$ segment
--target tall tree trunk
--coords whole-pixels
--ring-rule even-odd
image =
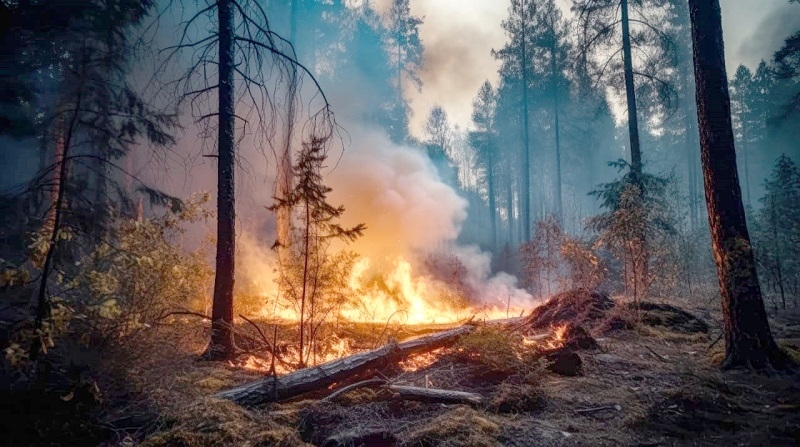
[[[292,158],[292,146],[294,135],[296,91],[298,83],[296,66],[292,64],[287,94],[288,107],[286,132],[284,136],[284,143],[278,164],[276,183],[276,198],[285,200],[293,187]],[[281,268],[286,265],[289,247],[291,243],[291,206],[281,206],[276,209],[277,236],[279,264]],[[297,39],[297,26],[299,11],[299,0],[292,0],[290,22],[290,42],[298,49]]]
[[[690,104],[692,98],[693,90],[691,73],[686,63],[680,63],[680,76],[684,80],[683,89],[684,97],[687,101],[684,107],[684,143],[686,151],[687,171],[687,178],[689,198],[690,229],[697,229],[699,217],[698,208],[697,165],[696,118],[691,116],[692,108]]]
[[[772,336],[765,310],[746,223],[737,171],[728,86],[724,60],[724,51],[719,0],[689,0],[692,28],[698,121],[707,208],[721,295],[725,330],[726,358],[723,364],[724,369],[743,366],[754,368],[784,368],[792,362],[777,346]]]
[[[524,148],[522,168],[523,170],[523,188],[521,196],[524,202],[521,204],[522,212],[522,234],[523,242],[530,242],[531,215],[530,208],[531,204],[530,189],[530,140],[529,125],[528,82],[526,32],[527,21],[525,1],[522,1],[522,18],[523,16],[522,33],[522,64],[521,68],[522,88],[522,109],[523,134]]]
[[[66,198],[66,186],[68,170],[69,153],[80,111],[82,107],[83,89],[82,84],[78,89],[78,91],[71,117],[67,127],[64,108],[60,104],[57,111],[55,133],[54,138],[55,148],[54,152],[55,160],[53,183],[52,201],[46,222],[46,227],[50,230],[48,247],[44,259],[37,297],[37,304],[34,328],[37,332],[42,329],[44,321],[51,317],[51,304],[47,294],[49,275],[53,268]],[[46,341],[44,336],[35,337],[30,352],[30,359],[35,360]]]
[[[642,164],[638,124],[636,99],[635,92],[634,77],[632,65],[631,42],[629,28],[628,5],[628,0],[621,0],[621,18],[625,84],[627,104],[628,125],[630,142],[631,162],[631,168],[636,180],[640,179],[642,172]]]
[[[210,343],[203,357],[210,360],[226,360],[232,358],[236,352],[233,335],[233,299],[235,260],[235,190],[234,186],[235,148],[234,132],[235,126],[234,93],[234,8],[232,0],[218,0],[219,42],[219,57],[218,116],[219,120],[218,133],[218,180],[217,207],[218,213],[216,266],[212,312],[212,327]]]
[[[514,237],[514,232],[513,228],[514,224],[514,212],[513,189],[513,185],[511,176],[513,171],[510,160],[507,171],[508,175],[506,177],[506,185],[507,221],[507,244],[512,245]]]
[[[488,159],[487,162],[487,178],[488,200],[491,236],[490,241],[493,252],[497,249],[497,210],[495,186],[493,147],[490,140],[489,133],[487,131],[487,138],[486,147]]]
[[[749,166],[748,155],[748,142],[747,115],[745,110],[747,98],[743,90],[740,94],[740,105],[741,115],[740,119],[742,127],[742,142],[741,147],[743,158],[745,193],[745,199],[748,206],[752,205],[750,194]]]
[[[560,225],[563,225],[563,210],[562,187],[561,147],[560,144],[560,114],[559,116],[560,101],[558,89],[558,70],[556,40],[556,34],[553,29],[553,43],[551,49],[551,82],[553,90],[554,131],[555,135],[556,174],[555,189],[556,213],[556,217]]]

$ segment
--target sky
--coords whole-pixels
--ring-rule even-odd
[[[409,87],[406,94],[412,105],[411,132],[419,136],[424,122],[432,106],[438,103],[444,107],[452,121],[463,127],[470,125],[471,102],[484,80],[496,81],[498,64],[491,55],[491,50],[501,48],[507,38],[499,24],[507,15],[509,2],[498,0],[411,0],[412,13],[425,19],[420,31],[424,48],[424,64],[421,76],[423,86],[421,92]],[[721,0],[722,15],[728,74],[732,75],[739,63],[755,68],[761,59],[769,59],[791,33],[800,30],[800,4],[789,4],[787,0]],[[378,0],[373,2],[378,10],[385,10],[392,0]],[[572,0],[556,0],[566,12]]]

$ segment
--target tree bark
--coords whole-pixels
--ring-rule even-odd
[[[772,336],[765,310],[746,223],[737,170],[727,77],[725,69],[720,7],[719,0],[689,0],[692,31],[699,133],[707,209],[722,301],[726,347],[726,358],[722,366],[726,369],[737,367],[762,368],[784,368],[792,363],[777,346]]]
[[[487,161],[487,176],[488,202],[490,216],[491,246],[493,251],[497,251],[497,208],[495,186],[495,172],[493,150],[494,152],[494,147],[491,142],[490,134],[491,130],[487,131],[487,137],[486,148],[488,160]]]
[[[325,388],[335,383],[404,359],[411,355],[428,351],[453,344],[460,337],[474,331],[474,326],[466,325],[458,328],[415,339],[397,344],[393,343],[378,349],[356,354],[309,368],[301,369],[281,377],[268,377],[218,393],[217,397],[229,400],[244,406],[253,406],[265,403],[286,400],[304,393]]]
[[[628,125],[630,142],[631,162],[631,169],[635,176],[635,179],[640,179],[642,172],[642,162],[639,136],[635,87],[633,74],[631,48],[631,42],[629,28],[628,5],[628,0],[621,0],[621,14],[624,72],[627,105]]]
[[[210,360],[225,360],[233,358],[236,351],[233,328],[233,300],[235,257],[235,194],[234,183],[235,153],[234,130],[235,121],[234,98],[234,6],[232,0],[218,0],[219,39],[218,134],[218,179],[217,208],[218,212],[216,268],[212,309],[212,321],[211,340],[203,358]]]

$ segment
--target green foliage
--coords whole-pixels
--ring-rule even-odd
[[[12,365],[25,365],[31,345],[38,344],[43,355],[56,346],[58,338],[69,334],[87,344],[101,344],[119,341],[161,320],[166,313],[177,308],[200,308],[211,286],[213,273],[206,260],[205,244],[190,252],[181,246],[186,224],[202,221],[212,215],[202,207],[210,198],[207,194],[192,197],[180,212],[166,211],[162,216],[139,220],[118,217],[109,222],[108,239],[97,243],[79,261],[54,268],[48,287],[50,313],[38,326],[29,319],[17,326],[5,351],[6,360]],[[29,250],[29,264],[34,271],[4,267],[2,286],[7,289],[13,287],[29,287],[27,277],[39,276],[45,254],[49,249],[50,231],[46,227],[33,235]],[[82,236],[74,236],[66,229],[61,229],[58,238],[59,243],[87,246],[92,239]]]
[[[185,225],[206,220],[213,215],[203,207],[209,200],[208,194],[192,196],[180,211],[168,210],[162,216],[142,220],[120,219],[113,226],[114,242],[102,242],[80,263],[69,288],[76,290],[73,300],[80,310],[79,316],[86,319],[97,333],[105,338],[121,337],[156,322],[168,311],[178,308],[202,309],[202,304],[211,287],[213,272],[207,261],[207,244],[202,244],[197,250],[187,251],[180,244],[186,230]]]

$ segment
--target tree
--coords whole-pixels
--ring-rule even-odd
[[[599,238],[596,245],[607,247],[622,264],[625,291],[633,296],[636,303],[647,294],[650,287],[658,274],[665,274],[664,269],[654,268],[663,266],[663,260],[671,244],[674,233],[674,213],[665,198],[670,181],[666,178],[659,177],[651,174],[643,174],[637,177],[632,168],[623,159],[609,164],[622,172],[628,170],[621,178],[611,182],[602,184],[591,194],[599,198],[604,212],[589,219],[587,226],[599,234]]]
[[[361,224],[346,229],[336,222],[345,211],[343,206],[333,206],[326,201],[326,195],[333,190],[324,185],[321,173],[326,158],[325,147],[325,138],[312,137],[311,141],[304,144],[293,170],[297,184],[284,198],[276,198],[276,204],[269,208],[272,212],[284,207],[294,211],[299,220],[286,261],[289,265],[282,266],[279,281],[282,290],[299,304],[299,366],[304,368],[314,351],[316,332],[321,324],[337,305],[341,303],[341,299],[328,300],[328,306],[324,306],[324,299],[347,285],[347,275],[335,274],[336,269],[342,269],[342,264],[352,265],[353,257],[332,257],[326,252],[332,240],[336,239],[351,242],[362,236],[366,226]]]
[[[503,83],[502,92],[508,92],[519,99],[512,102],[521,128],[522,148],[520,169],[522,174],[521,191],[519,191],[523,241],[529,241],[532,222],[531,217],[531,160],[531,140],[529,103],[530,99],[531,77],[533,70],[533,58],[531,52],[531,37],[534,33],[532,25],[532,18],[536,10],[535,2],[528,0],[512,0],[509,9],[509,16],[501,25],[509,37],[509,41],[501,50],[493,50],[494,57],[502,62],[500,73]]]
[[[451,131],[449,122],[446,111],[440,105],[435,105],[431,110],[425,123],[424,130],[425,142],[428,147],[430,158],[436,162],[446,161],[450,143],[450,135]]]
[[[551,99],[549,107],[552,114],[553,130],[553,139],[555,158],[555,178],[553,182],[555,193],[555,217],[563,225],[562,168],[561,110],[563,102],[568,99],[570,85],[565,73],[568,67],[570,47],[567,41],[569,28],[560,11],[553,0],[547,0],[537,9],[533,19],[535,33],[533,37],[533,45],[534,59],[537,65],[546,67],[541,70],[545,85],[544,90]]]
[[[407,79],[419,89],[422,85],[417,73],[422,64],[422,54],[423,48],[419,36],[419,26],[423,23],[422,19],[411,14],[409,0],[392,0],[388,18],[388,33],[389,46],[394,50],[389,52],[395,72],[395,85],[397,96],[392,115],[397,121],[390,134],[396,141],[403,141],[408,134],[407,123],[407,117],[409,113],[409,108],[403,92],[403,80]]]
[[[762,297],[746,222],[737,172],[734,138],[732,129],[730,103],[724,58],[724,48],[719,0],[689,0],[691,16],[699,132],[706,197],[713,250],[717,268],[725,330],[726,357],[722,367],[726,369],[737,367],[764,368],[785,368],[793,362],[779,349],[772,336]]]
[[[800,32],[797,32],[787,38],[783,46],[779,51],[775,53],[774,58],[777,68],[776,73],[778,78],[785,80],[791,83],[793,90],[791,98],[783,104],[783,111],[779,115],[779,119],[784,119],[800,111],[800,70]]]
[[[674,90],[665,78],[667,71],[665,67],[674,67],[674,45],[659,23],[653,23],[662,15],[668,0],[574,0],[573,10],[577,12],[579,21],[587,38],[581,51],[592,51],[601,60],[594,75],[598,80],[606,79],[613,88],[624,93],[627,106],[628,130],[630,145],[630,167],[637,176],[642,174],[642,159],[639,122],[637,92],[644,85],[657,96],[661,103],[668,104]]]
[[[231,359],[236,352],[233,336],[233,300],[235,257],[235,193],[234,182],[236,151],[236,121],[242,122],[242,134],[248,134],[251,125],[261,137],[261,143],[270,141],[274,133],[275,114],[280,110],[274,87],[288,80],[285,105],[293,114],[298,71],[312,80],[323,104],[318,108],[309,108],[310,131],[322,135],[332,135],[334,126],[332,113],[327,99],[309,69],[298,61],[293,45],[270,28],[267,14],[258,1],[249,0],[220,0],[200,8],[191,18],[182,24],[180,41],[167,49],[167,59],[161,70],[166,72],[167,62],[177,62],[185,52],[190,53],[192,64],[178,79],[170,82],[177,90],[178,95],[188,101],[193,115],[204,128],[204,135],[216,133],[217,141],[218,182],[217,189],[217,247],[215,281],[212,305],[212,327],[210,343],[203,357],[212,360]],[[252,126],[247,118],[236,114],[236,102],[248,104],[256,122]],[[211,111],[201,108],[215,91],[216,107]],[[197,30],[211,28],[211,33],[204,37]],[[209,79],[208,73],[217,73],[217,79]],[[202,24],[204,18],[209,18],[212,23]],[[216,60],[209,55],[216,49]],[[215,117],[216,123],[215,129],[212,122]]]
[[[757,124],[754,121],[754,114],[752,108],[755,95],[753,81],[753,76],[751,70],[741,64],[737,69],[730,86],[732,98],[731,104],[732,112],[732,123],[734,131],[734,136],[742,156],[742,160],[744,179],[745,203],[751,205],[750,193],[751,193],[748,156]]]
[[[764,183],[766,194],[760,200],[762,207],[759,214],[754,239],[757,260],[765,273],[779,293],[783,309],[786,309],[786,289],[797,297],[800,274],[800,253],[792,247],[800,247],[800,211],[797,206],[800,201],[800,169],[787,155],[780,155],[770,176]]]
[[[481,85],[478,95],[473,101],[473,108],[472,119],[474,130],[469,133],[469,143],[477,152],[479,166],[485,170],[491,235],[490,242],[492,250],[497,249],[497,225],[496,160],[495,156],[497,132],[495,121],[497,105],[497,95],[488,79]]]

